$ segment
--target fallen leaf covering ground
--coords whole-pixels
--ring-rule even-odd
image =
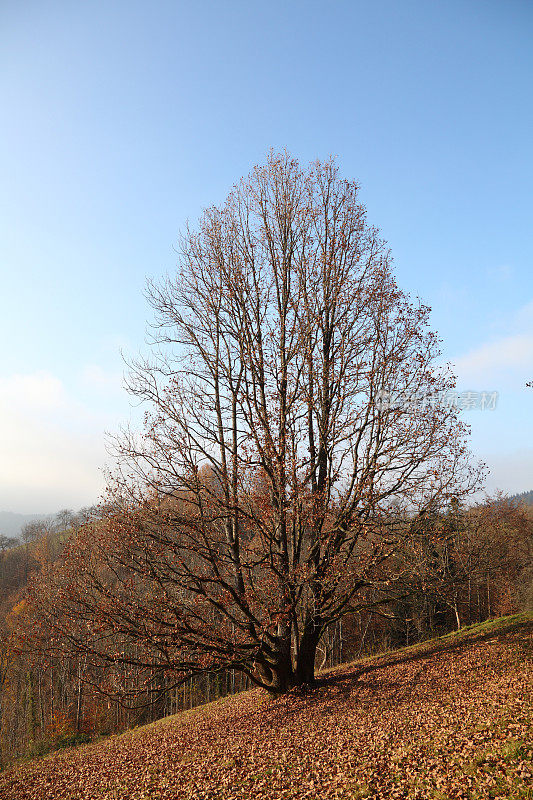
[[[256,689],[106,740],[20,765],[0,776],[0,799],[7,800],[246,800],[293,798],[439,798],[533,798],[533,622],[524,621],[506,630],[490,629],[476,639],[461,636],[345,666],[328,675],[313,692],[271,700]]]

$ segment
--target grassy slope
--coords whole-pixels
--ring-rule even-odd
[[[533,615],[520,615],[492,621],[431,642],[348,664],[322,675],[320,685],[308,695],[292,695],[273,700],[256,690],[221,700],[109,739],[21,765],[0,776],[1,800],[146,800],[150,798],[196,800],[228,800],[294,798],[489,798],[494,797],[533,798]]]

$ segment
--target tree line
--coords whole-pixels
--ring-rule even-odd
[[[179,682],[171,672],[111,658],[105,666],[78,645],[80,619],[72,617],[72,609],[57,602],[59,593],[67,588],[77,568],[70,558],[70,548],[97,551],[103,542],[96,531],[106,523],[97,517],[88,523],[62,530],[43,528],[41,536],[2,554],[0,564],[1,630],[0,671],[0,753],[3,766],[18,756],[39,754],[60,746],[86,741],[96,736],[117,732],[250,687],[253,682],[236,668],[221,668],[189,675]],[[366,606],[349,612],[326,628],[316,651],[316,670],[322,670],[351,659],[420,641],[488,618],[533,607],[533,510],[515,501],[499,497],[468,508],[451,507],[444,513],[406,521],[411,533],[386,569],[397,579],[395,599],[372,586],[365,591]],[[109,655],[116,653],[118,643],[125,644],[119,635],[105,637]],[[448,529],[445,543],[440,530],[436,539],[429,533],[434,526]]]

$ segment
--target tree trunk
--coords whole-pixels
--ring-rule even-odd
[[[302,686],[315,684],[315,660],[317,648],[320,638],[320,628],[311,622],[304,630],[300,643],[294,677],[294,686]]]
[[[83,698],[83,685],[81,677],[81,664],[78,664],[78,678],[77,691],[76,714],[76,732],[79,734],[81,731],[82,718]]]
[[[272,694],[281,694],[287,691],[295,685],[295,676],[291,662],[290,649],[284,647],[278,651],[272,660],[257,663],[257,671],[261,682]]]
[[[457,631],[461,630],[461,622],[458,609],[457,598],[455,598],[453,606],[454,613],[456,619]]]

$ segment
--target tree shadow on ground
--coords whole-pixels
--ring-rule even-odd
[[[355,664],[337,668],[333,674],[317,677],[316,687],[331,687],[356,682],[363,676],[387,667],[419,661],[423,662],[438,654],[450,652],[464,652],[476,644],[484,641],[497,640],[504,637],[509,638],[509,634],[518,639],[517,648],[526,657],[533,654],[533,637],[527,645],[522,641],[523,633],[533,634],[533,620],[526,620],[520,623],[515,622],[484,633],[460,634],[448,641],[440,639],[435,642],[420,643],[414,652],[408,652],[396,651],[392,654],[385,654],[375,656],[375,662],[368,664]]]

